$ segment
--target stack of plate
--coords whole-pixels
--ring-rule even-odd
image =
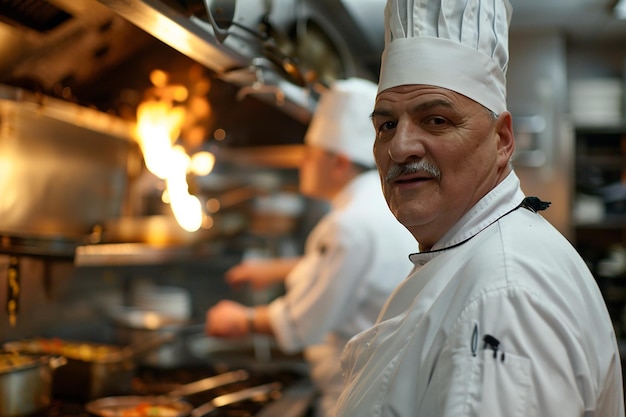
[[[186,320],[190,318],[191,314],[191,298],[189,292],[183,288],[172,286],[158,286],[141,286],[139,290],[136,289],[133,294],[133,306],[140,310],[153,312],[167,318],[179,320]]]
[[[623,108],[623,84],[621,78],[592,78],[588,79],[580,79],[572,81],[570,91],[570,109],[574,122],[579,125],[617,125],[622,122]]]

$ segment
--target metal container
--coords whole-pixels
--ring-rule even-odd
[[[125,347],[80,341],[69,341],[58,339],[40,339],[24,340],[5,343],[4,348],[8,351],[33,354],[38,353],[48,354],[55,353],[63,355],[67,361],[67,365],[55,372],[52,385],[52,393],[54,397],[73,400],[86,400],[106,396],[128,394],[132,389],[132,380],[137,367],[137,357],[146,352],[170,341],[172,337],[159,335],[150,339],[145,339],[132,346]]]
[[[14,417],[30,415],[44,409],[50,405],[52,394],[53,371],[67,362],[63,356],[48,356],[19,354],[19,357],[28,359],[24,363],[14,366],[7,367],[0,370],[0,415],[4,417]]]
[[[52,392],[55,398],[75,400],[84,400],[98,398],[102,396],[126,394],[132,390],[132,380],[137,366],[132,358],[125,356],[118,356],[103,360],[94,360],[88,361],[77,359],[68,359],[68,364],[55,373]]]

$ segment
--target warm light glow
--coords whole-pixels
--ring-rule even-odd
[[[202,213],[202,207],[201,203],[197,197],[189,194],[181,195],[172,200],[171,206],[174,216],[181,227],[185,230],[191,232],[197,231],[202,225],[203,218]]]
[[[141,147],[146,165],[147,168],[160,179],[166,179],[168,175],[168,166],[163,162],[167,160],[168,156],[171,151],[170,139],[166,132],[154,126],[141,126],[139,135],[143,138],[149,138],[149,139],[141,141]]]
[[[183,86],[175,86],[173,95],[174,99],[181,102],[187,100],[189,93],[187,88]]]
[[[160,328],[158,327],[162,325],[162,320],[161,316],[157,313],[152,311],[146,311],[143,317],[143,325],[148,329],[155,329]]]
[[[20,195],[19,188],[14,181],[12,183],[12,177],[10,174],[16,170],[15,163],[6,155],[0,155],[0,187],[3,191],[2,199],[0,199],[0,208],[3,213],[16,213],[20,212],[14,208],[19,207],[20,201]],[[6,217],[4,220],[7,221]]]
[[[210,229],[214,226],[214,222],[213,218],[209,216],[205,216],[202,226],[202,228],[206,229]]]
[[[212,199],[207,200],[206,205],[207,210],[211,213],[217,213],[220,209],[221,205],[218,199],[214,198],[210,198]]]
[[[164,101],[151,100],[141,103],[138,107],[137,127],[139,142],[148,169],[159,178],[164,179],[168,178],[169,161],[172,148],[172,144],[178,136],[185,117],[185,109],[179,105],[175,107]]]
[[[171,200],[170,199],[169,194],[167,189],[165,189],[161,195],[161,201],[166,204],[170,204]]]
[[[173,146],[180,133],[181,128],[185,119],[186,111],[182,106],[174,106],[171,100],[155,100],[147,100],[139,105],[137,113],[137,135],[147,168],[155,175],[165,181],[166,189],[162,197],[163,201],[169,201],[173,213],[179,225],[185,230],[191,232],[197,231],[201,227],[203,219],[202,206],[198,198],[190,194],[188,190],[187,175],[191,165],[191,159],[181,146]]]
[[[152,71],[149,76],[151,82],[154,86],[159,87],[164,87],[168,84],[169,77],[167,73],[161,70],[157,69]]]
[[[192,232],[198,230],[202,224],[202,206],[198,198],[188,193],[188,186],[186,178],[187,173],[190,163],[190,159],[182,147],[177,146],[172,148],[170,164],[170,173],[166,180],[168,193],[173,214],[181,227],[186,230]]]
[[[158,13],[159,14],[154,15],[154,19],[150,23],[150,27],[145,29],[148,33],[159,34],[159,38],[167,41],[168,45],[176,45],[176,49],[183,51],[188,51],[192,50],[191,45],[190,34],[181,26],[172,20],[166,15]]]
[[[221,129],[216,129],[213,135],[215,140],[220,141],[224,140],[226,138],[226,134],[225,130],[220,128]]]
[[[198,176],[205,176],[209,174],[213,170],[215,163],[215,157],[211,152],[202,151],[194,154],[191,158],[191,162],[190,171]]]

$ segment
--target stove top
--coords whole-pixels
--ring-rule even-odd
[[[187,396],[183,399],[195,407],[210,401],[216,397],[255,386],[275,382],[279,382],[282,388],[277,394],[243,401],[217,408],[210,413],[210,417],[252,417],[257,415],[273,403],[278,402],[285,391],[292,387],[297,387],[307,378],[300,372],[288,369],[280,370],[267,371],[249,370],[249,378],[244,381],[236,382],[199,393]],[[233,369],[218,369],[208,366],[195,367],[175,368],[173,369],[139,368],[132,384],[132,392],[128,395],[157,395],[166,393],[180,387],[180,385],[192,382]],[[85,404],[74,399],[53,398],[50,407],[31,417],[92,417],[86,410]]]

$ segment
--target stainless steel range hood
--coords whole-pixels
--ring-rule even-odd
[[[217,73],[221,78],[242,88],[241,96],[250,95],[269,102],[298,121],[307,123],[314,108],[320,87],[333,79],[354,76],[372,78],[378,63],[378,49],[372,46],[372,33],[379,33],[377,23],[365,28],[355,20],[354,7],[350,7],[338,0],[186,0],[97,0],[101,3],[168,45]]]
[[[233,25],[220,36],[219,26],[212,26],[209,22],[194,15],[190,15],[159,0],[97,0],[142,29],[184,54],[236,84],[242,87],[249,87],[248,93],[257,95],[261,99],[273,101],[276,106],[299,121],[308,122],[316,100],[307,89],[295,86],[277,76],[277,69],[272,67],[272,63],[263,59],[259,44],[259,37],[254,34],[258,22],[254,22],[256,17],[268,13],[260,2],[247,2],[245,9],[241,7],[235,11],[240,14],[232,19],[238,19],[238,25]]]
[[[238,99],[255,97],[300,123],[307,124],[321,89],[335,79],[353,76],[376,79],[382,47],[382,0],[23,0],[5,4],[0,15],[0,83],[28,89],[123,116],[118,103],[130,97],[124,91],[135,90],[139,95],[146,87],[133,68],[140,70],[145,62],[176,52],[204,66],[223,81],[239,89]],[[104,81],[112,84],[110,89],[99,87]]]

